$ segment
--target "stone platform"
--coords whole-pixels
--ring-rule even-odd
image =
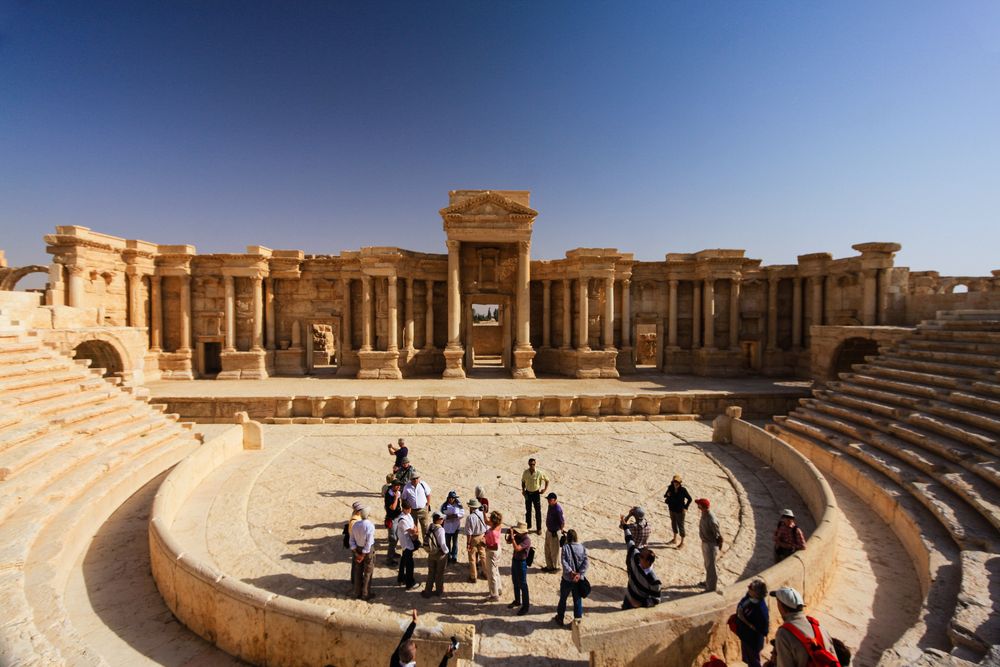
[[[595,419],[645,420],[711,418],[723,412],[727,405],[740,405],[746,418],[762,419],[792,411],[800,398],[808,397],[811,383],[800,379],[744,378],[709,378],[684,375],[642,374],[616,379],[589,379],[541,378],[528,381],[489,376],[460,379],[407,379],[391,381],[326,378],[272,378],[256,381],[164,381],[149,383],[151,402],[166,405],[166,411],[199,423],[230,422],[237,411],[247,411],[252,419],[274,423],[356,423],[391,421],[405,423],[463,421],[585,421]]]

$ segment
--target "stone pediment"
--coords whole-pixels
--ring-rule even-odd
[[[515,220],[534,219],[539,213],[529,207],[503,195],[496,191],[484,191],[481,193],[465,198],[454,204],[440,210],[441,216],[448,221],[468,219],[484,221],[489,220]]]

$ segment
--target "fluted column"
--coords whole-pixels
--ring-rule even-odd
[[[767,350],[777,351],[778,304],[778,289],[779,279],[773,276],[768,278],[768,292],[767,307],[768,311],[767,330]]]
[[[190,352],[191,346],[191,275],[183,275],[179,277],[180,282],[179,327],[179,347],[178,352]]]
[[[367,275],[362,275],[362,344],[361,351],[372,351],[372,281],[371,277]]]
[[[580,351],[589,351],[589,279],[587,278],[581,278],[577,280],[579,285],[578,294],[579,301],[578,314],[578,344],[577,349]]]
[[[71,307],[80,308],[84,307],[85,296],[84,279],[84,268],[76,266],[67,267],[68,271],[68,287],[67,291],[68,297],[68,305]]]
[[[703,298],[704,304],[704,347],[707,349],[714,349],[714,327],[715,321],[714,278],[707,278],[704,282],[704,294]]]
[[[224,304],[225,326],[225,351],[230,352],[235,351],[235,301],[234,278],[229,274],[224,277],[224,292],[225,300]]]
[[[701,304],[701,291],[700,284],[696,279],[692,283],[693,290],[692,295],[692,340],[691,349],[693,350],[701,348],[701,323],[702,319]]]
[[[740,350],[739,342],[740,326],[740,307],[739,303],[740,297],[740,282],[739,278],[732,278],[730,286],[729,337],[729,346],[730,350]]]
[[[543,280],[543,326],[542,347],[550,347],[551,327],[551,280]]]
[[[611,350],[615,349],[613,336],[614,308],[614,278],[610,276],[605,279],[605,291],[606,295],[603,322],[603,346],[605,350]]]
[[[425,325],[425,342],[424,349],[434,349],[434,322],[433,299],[433,290],[434,280],[426,280],[426,286]]]
[[[561,349],[568,349],[572,347],[572,328],[571,305],[571,281],[568,279],[562,279],[563,294],[562,329]]]
[[[459,252],[460,248],[460,241],[450,240],[446,242],[448,247],[448,347],[461,347],[460,334],[461,302],[459,280],[460,258]]]
[[[253,310],[252,344],[251,351],[263,351],[263,284],[262,277],[255,276],[251,278],[252,288]]]
[[[631,310],[630,281],[628,278],[621,281],[622,296],[621,323],[621,343],[623,348],[627,348],[631,347]]]
[[[343,354],[352,351],[353,340],[352,331],[353,331],[352,314],[351,289],[351,278],[341,278],[341,289],[343,296],[343,300],[341,322],[341,350]],[[344,358],[342,354],[341,358]]]
[[[397,278],[394,274],[388,277],[388,337],[387,350],[393,352],[398,351],[398,318],[397,313],[398,309],[397,298]]]
[[[678,280],[668,280],[669,289],[668,304],[668,346],[672,348],[677,348],[678,330],[678,300],[677,296]]]
[[[275,279],[268,277],[265,280],[265,316],[266,330],[265,349],[272,351],[276,348],[275,297]]]
[[[802,343],[802,283],[800,277],[793,277],[793,282],[792,327],[793,349],[797,350],[801,349]]]
[[[161,292],[162,278],[158,275],[151,275],[150,280],[151,328],[150,334],[151,346],[151,350],[158,352],[162,350],[162,307]]]
[[[517,339],[516,343],[518,348],[530,347],[530,241],[518,241],[517,300]]]
[[[414,340],[415,330],[413,300],[414,296],[413,283],[413,278],[405,278],[405,293],[404,316],[404,347],[411,352],[414,348]]]

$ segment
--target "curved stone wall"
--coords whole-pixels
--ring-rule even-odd
[[[149,531],[152,572],[158,588],[169,609],[189,629],[229,653],[255,665],[334,665],[379,666],[384,664],[392,647],[397,644],[407,622],[401,619],[361,617],[335,605],[324,607],[268,592],[229,577],[189,552],[170,532],[173,521],[188,496],[215,468],[244,449],[244,428],[249,449],[257,444],[257,425],[251,422],[230,429],[203,445],[176,467],[164,481],[154,501]],[[414,637],[427,661],[443,655],[451,636],[456,636],[461,643],[457,658],[471,660],[475,653],[475,626],[464,624],[440,624],[432,627],[418,627]]]
[[[739,640],[727,629],[726,622],[745,592],[749,579],[743,579],[714,592],[679,599],[650,608],[588,617],[573,628],[573,638],[578,648],[591,653],[591,665],[682,665],[701,664],[712,652],[729,660],[740,660]],[[756,575],[764,578],[770,589],[791,585],[801,592],[807,601],[821,599],[834,569],[836,555],[839,514],[831,488],[817,468],[793,448],[762,429],[742,420],[721,415],[723,433],[731,433],[731,443],[752,454],[784,477],[805,502],[816,522],[816,529],[808,540],[806,549]],[[780,624],[779,614],[771,611],[772,631]]]

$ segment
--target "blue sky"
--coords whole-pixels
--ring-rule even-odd
[[[792,263],[798,254],[823,251],[846,257],[853,243],[886,239],[904,244],[897,262],[912,268],[980,276],[1000,263],[1000,2],[398,2],[13,2],[0,0],[0,244],[13,265],[47,261],[41,236],[60,224],[81,224],[106,233],[164,243],[192,243],[202,252],[239,251],[250,243],[322,254],[374,244],[444,252],[440,218],[450,188],[530,189],[537,211],[532,256],[553,259],[578,246],[618,247],[646,260],[713,247],[741,247],[768,263]]]

